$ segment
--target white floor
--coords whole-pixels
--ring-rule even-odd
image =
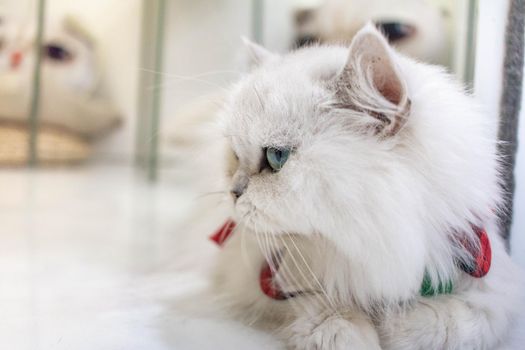
[[[12,350],[61,349],[93,350],[229,349],[275,349],[281,346],[268,336],[229,321],[183,313],[172,304],[191,298],[198,298],[198,292],[206,283],[198,272],[189,273],[184,267],[191,265],[191,261],[176,258],[188,245],[184,238],[190,229],[186,220],[199,200],[191,189],[175,184],[149,185],[129,169],[121,167],[94,167],[69,170],[0,170],[0,348]],[[202,249],[215,249],[203,237],[201,246],[188,248],[202,253]],[[191,227],[200,225],[198,218],[194,218]],[[515,349],[523,349],[521,343]]]
[[[204,280],[195,273],[188,273],[178,266],[167,268],[175,259],[183,241],[180,228],[192,207],[199,200],[190,190],[175,186],[151,186],[127,168],[95,168],[89,169],[28,171],[24,170],[4,170],[0,172],[0,348],[14,350],[57,349],[91,350],[170,349],[197,349],[276,348],[269,337],[225,320],[201,319],[177,313],[169,304],[187,294],[191,295],[204,285]]]

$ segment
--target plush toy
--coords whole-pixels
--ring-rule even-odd
[[[101,84],[101,73],[96,54],[96,43],[79,23],[69,16],[58,20],[51,20],[46,27],[42,52],[40,99],[38,118],[37,151],[40,162],[45,164],[78,162],[89,157],[91,142],[120,123],[119,116],[102,91]],[[28,158],[29,116],[35,59],[35,35],[33,29],[14,19],[3,16],[0,19],[0,165],[14,165],[26,163]]]

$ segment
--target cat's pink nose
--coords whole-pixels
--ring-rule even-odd
[[[15,69],[16,68],[21,64],[23,57],[22,53],[20,51],[16,51],[11,54],[10,62],[11,64],[11,68]]]

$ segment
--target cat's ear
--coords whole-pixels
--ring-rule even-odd
[[[391,136],[396,134],[404,125],[410,113],[410,100],[408,96],[406,84],[397,67],[394,54],[386,39],[370,22],[356,34],[351,44],[347,61],[344,68],[337,78],[337,95],[349,108],[356,109],[375,119],[373,126],[375,132],[384,136]]]
[[[77,18],[70,15],[66,15],[63,20],[63,27],[66,32],[75,37],[92,49],[95,45],[95,39],[90,33],[86,26]]]
[[[255,68],[265,63],[275,59],[279,56],[271,52],[265,48],[253,42],[247,38],[243,36],[242,39],[244,45],[248,60],[248,64],[250,68]]]

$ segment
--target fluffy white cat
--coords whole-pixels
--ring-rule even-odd
[[[274,331],[293,349],[491,349],[503,344],[521,301],[521,275],[506,253],[495,222],[501,196],[494,133],[496,121],[487,119],[460,86],[440,68],[416,62],[395,52],[373,25],[367,25],[354,38],[349,49],[335,46],[310,47],[281,57],[253,44],[248,44],[257,68],[236,85],[223,113],[224,133],[231,147],[229,167],[236,228],[230,232],[233,222],[226,224],[214,238],[223,245],[214,278],[216,291],[230,312],[257,326]]]

